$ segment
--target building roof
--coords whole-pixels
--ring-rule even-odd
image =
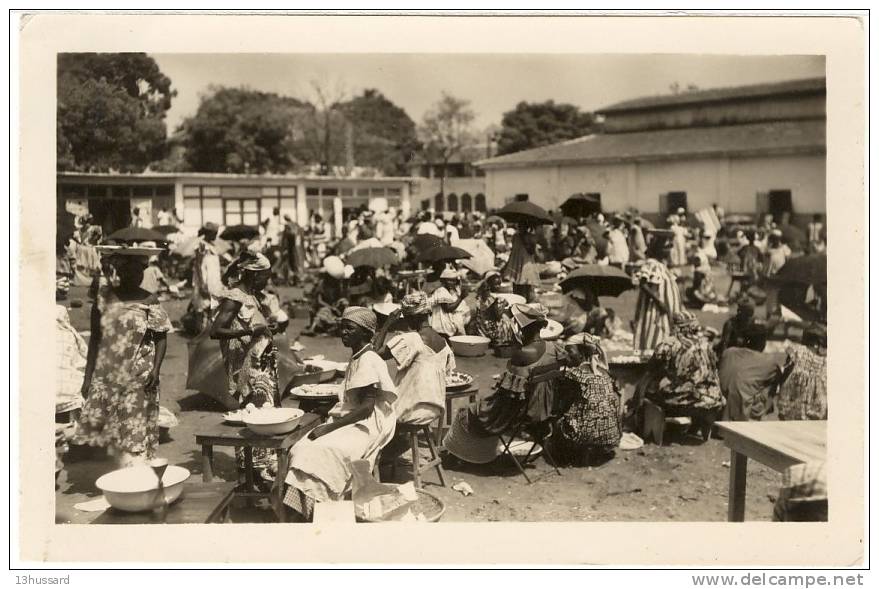
[[[211,173],[193,172],[160,172],[128,173],[99,173],[63,171],[56,174],[59,179],[94,180],[141,180],[145,181],[158,180],[174,181],[178,179],[197,181],[220,181],[227,180],[256,182],[263,180],[294,182],[302,181],[307,182],[361,183],[370,182],[411,182],[419,180],[414,177],[398,177],[382,176],[372,177],[313,175],[264,174],[260,175],[256,174]]]
[[[551,145],[479,161],[475,165],[486,168],[557,165],[584,163],[616,163],[714,157],[776,155],[811,153],[824,153],[826,149],[826,137],[825,120],[805,120],[710,127],[698,127],[614,134],[597,134]]]
[[[610,114],[630,111],[666,108],[697,103],[721,102],[725,101],[783,95],[810,94],[826,92],[826,79],[822,77],[753,85],[710,89],[659,96],[643,97],[620,102],[597,110],[597,114]]]

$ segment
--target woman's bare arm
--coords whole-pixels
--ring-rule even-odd
[[[84,376],[84,379],[81,391],[84,396],[88,394],[95,367],[100,342],[102,337],[101,328],[101,314],[96,301],[93,305],[90,316],[90,326],[91,332],[88,344],[87,355],[87,359]]]
[[[234,330],[230,327],[233,320],[241,307],[241,303],[227,299],[223,299],[220,304],[220,307],[212,325],[210,335],[212,339],[233,339],[258,334],[259,327],[252,330],[248,329]],[[267,330],[268,326],[262,326]]]

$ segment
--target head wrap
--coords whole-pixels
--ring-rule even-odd
[[[442,280],[459,280],[460,278],[459,274],[453,268],[447,268],[441,273],[440,278]]]
[[[524,328],[537,321],[545,321],[547,316],[547,310],[542,304],[533,304],[529,305],[516,303],[510,307],[511,314],[520,328]]]
[[[271,268],[271,263],[265,255],[259,253],[255,253],[249,259],[242,261],[239,267],[241,271],[249,271],[254,272],[270,270]]]
[[[683,310],[674,314],[673,319],[674,327],[679,331],[694,331],[699,328],[699,324],[694,314],[687,310]]]
[[[348,306],[343,313],[342,319],[347,320],[373,333],[377,330],[377,318],[374,312],[364,307],[354,306]]]
[[[566,344],[582,347],[590,351],[590,362],[593,373],[603,372],[606,375],[609,371],[609,367],[605,351],[601,345],[601,339],[586,332],[582,332],[574,335],[566,340]]]
[[[323,261],[323,268],[332,278],[341,279],[344,277],[344,270],[345,266],[342,260],[336,256],[328,256]]]
[[[413,316],[429,314],[431,309],[428,301],[428,297],[423,291],[415,291],[406,295],[402,301],[402,311],[405,316]]]

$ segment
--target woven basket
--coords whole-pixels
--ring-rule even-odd
[[[356,518],[358,522],[365,523],[384,523],[397,521],[411,509],[414,516],[424,515],[426,522],[436,522],[441,519],[445,511],[446,507],[443,501],[439,498],[431,494],[420,489],[416,489],[418,496],[418,501],[409,503],[395,510],[382,519],[374,519]]]

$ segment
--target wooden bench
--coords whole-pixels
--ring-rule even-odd
[[[109,508],[90,523],[95,524],[152,524],[156,523],[179,524],[191,524],[222,523],[227,519],[229,508],[234,497],[236,483],[221,481],[208,483],[194,481],[192,476],[186,483],[181,498],[167,508],[164,521],[159,521],[152,512],[131,513]]]

